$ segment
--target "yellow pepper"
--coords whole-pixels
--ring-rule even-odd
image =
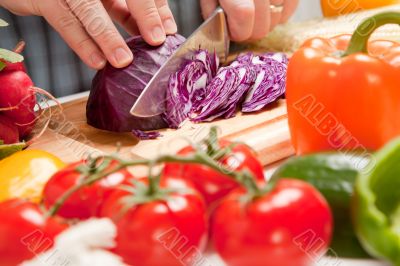
[[[321,0],[321,4],[323,12],[323,14],[327,17],[342,15],[351,13],[356,12],[361,10],[377,8],[383,6],[396,4],[400,3],[400,0]]]
[[[54,173],[65,166],[65,165],[60,159],[53,155],[44,151],[36,150],[25,150],[16,153],[0,161],[0,202],[12,198],[22,198],[30,200],[34,202],[39,202],[41,199],[42,190],[46,183]]]

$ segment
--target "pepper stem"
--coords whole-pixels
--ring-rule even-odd
[[[400,13],[396,12],[384,12],[371,17],[367,19],[359,25],[353,34],[348,48],[344,55],[346,56],[357,53],[363,53],[368,54],[368,42],[371,36],[378,28],[387,24],[400,24]]]

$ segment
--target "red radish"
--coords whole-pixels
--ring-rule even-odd
[[[4,144],[11,144],[19,142],[19,135],[18,128],[14,125],[13,121],[8,118],[4,115],[0,115],[0,140],[4,141]]]
[[[5,68],[0,71],[0,114],[2,118],[0,121],[0,139],[3,139],[5,143],[13,143],[21,141],[26,141],[26,137],[32,132],[35,126],[35,122],[40,118],[43,112],[42,106],[38,105],[40,111],[36,114],[35,107],[37,104],[36,94],[42,95],[55,101],[60,106],[56,99],[49,93],[39,88],[35,87],[31,79],[26,72],[25,66],[23,62],[12,63],[1,60],[6,64]],[[34,142],[37,138],[41,136],[50,122],[49,119],[44,125],[41,131],[28,141],[27,144]],[[25,47],[25,43],[21,41],[14,50],[15,53],[21,53]],[[51,115],[51,109],[49,109],[50,113]]]
[[[0,71],[0,109],[1,113],[5,115],[13,121],[18,128],[20,138],[24,138],[33,130],[36,117],[34,110],[36,103],[36,99],[35,92],[33,88],[33,83],[29,76],[24,71]]]
[[[24,62],[19,62],[15,63],[3,62],[7,65],[6,66],[2,71],[7,72],[17,71],[21,71],[26,72],[26,69],[24,64],[22,63]]]
[[[25,67],[24,62],[22,62],[12,63],[3,61],[6,65],[6,66],[2,71],[6,72],[9,71],[22,71],[26,72],[26,68]],[[14,48],[14,52],[19,54],[22,53],[25,47],[25,43],[26,42],[22,41],[17,44],[18,45]]]

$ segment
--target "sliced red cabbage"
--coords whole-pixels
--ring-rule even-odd
[[[196,122],[207,121],[211,121],[223,115],[223,108],[221,108],[230,96],[235,90],[238,86],[240,81],[239,74],[239,70],[235,68],[225,67],[227,68],[221,68],[217,75],[211,82],[207,87],[207,94],[204,100],[201,104],[198,109],[199,111],[197,116],[191,119]]]
[[[200,50],[194,60],[185,64],[181,70],[171,77],[168,98],[169,103],[167,109],[168,111],[166,115],[169,125],[176,128],[189,116],[193,122],[211,121],[217,118],[230,118],[236,115],[236,111],[241,107],[244,112],[249,112],[258,111],[284,94],[285,90],[286,68],[288,61],[286,55],[278,53],[269,53],[257,56],[252,53],[247,53],[239,55],[236,60],[227,67],[223,67],[219,69],[216,75],[210,71],[210,65],[207,59],[211,58],[207,52]],[[200,89],[194,91],[193,84],[188,81],[200,81]],[[203,64],[198,64],[199,60]],[[207,79],[205,76],[207,72]]]
[[[141,140],[149,140],[156,139],[162,136],[160,132],[154,131],[149,131],[145,132],[141,130],[138,130],[134,129],[133,131],[132,129],[132,134],[136,137]]]
[[[256,75],[254,68],[249,65],[242,65],[235,60],[229,67],[223,68],[219,71],[216,77],[207,88],[208,94],[202,105],[202,107],[198,114],[193,120],[194,122],[207,121],[211,121],[219,117],[230,118],[236,116],[237,107],[241,104],[243,97],[250,88],[254,82]]]
[[[206,50],[200,50],[194,54],[193,60],[186,62],[179,71],[171,76],[169,80],[169,85],[167,89],[167,96],[165,118],[170,128],[178,128],[181,124],[190,114],[192,110],[197,109],[200,103],[202,103],[205,97],[206,87],[215,75],[219,64],[216,56],[212,56]]]
[[[288,59],[285,54],[277,53],[275,54],[268,54],[257,56],[252,59],[252,63],[256,69],[257,75],[254,84],[247,94],[242,106],[242,112],[254,112],[260,110],[269,104],[275,101],[285,93],[286,87],[286,76]]]
[[[106,130],[120,132],[129,132],[134,129],[149,130],[164,128],[168,126],[162,115],[150,118],[139,118],[133,117],[130,113],[131,108],[147,84],[153,76],[185,39],[179,35],[173,36],[168,36],[164,44],[157,47],[150,46],[140,37],[134,37],[128,40],[127,42],[134,55],[134,60],[132,64],[125,68],[121,69],[114,68],[109,64],[97,73],[93,81],[91,91],[87,105],[87,123],[95,127]]]

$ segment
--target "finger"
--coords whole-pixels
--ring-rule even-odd
[[[268,0],[254,0],[255,6],[255,22],[252,34],[251,39],[255,40],[260,39],[266,36],[269,31],[271,22],[270,1]]]
[[[153,0],[127,0],[127,4],[130,11],[137,23],[141,34],[146,42],[152,45],[159,45],[164,42],[166,38],[166,34],[159,14],[157,6]]]
[[[218,0],[201,0],[200,2],[203,18],[206,19],[211,16],[212,13],[214,12],[218,5]]]
[[[281,24],[282,17],[282,13],[284,12],[271,12],[271,16],[270,31],[272,31],[280,22]],[[284,4],[284,0],[270,0],[271,5],[278,6],[283,6]],[[289,0],[292,1],[294,0]]]
[[[96,69],[100,69],[104,67],[106,63],[105,57],[102,51],[98,47],[82,26],[79,20],[75,17],[73,13],[66,8],[64,0],[58,0],[56,1],[50,1],[41,7],[41,12],[44,17],[60,34],[67,43],[89,67]]]
[[[221,0],[220,2],[227,15],[231,37],[234,41],[243,41],[249,39],[251,36],[253,31],[255,16],[255,8],[253,0]]]
[[[139,30],[135,20],[133,18],[128,8],[125,0],[102,0],[104,6],[113,20],[115,21],[124,28],[126,32],[127,32],[131,35],[134,36],[139,34]]]
[[[133,59],[133,54],[116,28],[101,2],[98,0],[66,0],[67,3],[72,11],[81,22],[87,32],[101,49],[111,64],[115,67],[120,68],[129,65]]]
[[[28,1],[23,1],[7,0],[3,0],[1,1],[0,2],[0,7],[2,7],[6,9],[16,15],[24,16],[31,15],[35,15],[39,16],[42,14],[37,6],[37,1],[32,1],[34,0]]]
[[[168,34],[175,34],[177,31],[177,26],[171,10],[170,9],[169,5],[167,0],[156,0],[156,7],[157,5],[159,15],[163,24],[164,29],[167,35]]]
[[[284,5],[284,9],[282,13],[281,20],[280,22],[283,23],[287,21],[295,11],[298,5],[299,0],[286,0]]]

